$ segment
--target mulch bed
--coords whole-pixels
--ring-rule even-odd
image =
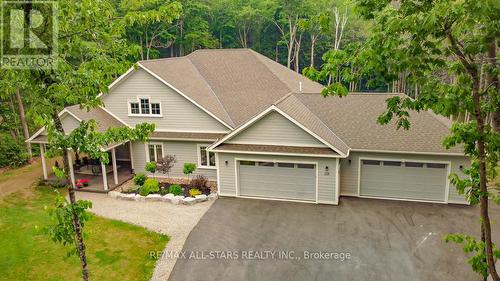
[[[165,182],[161,182],[160,185],[160,193],[165,194],[167,195],[169,187],[173,184]],[[189,190],[192,188],[196,188],[186,184],[178,184],[182,187],[183,191],[185,197],[189,197]],[[201,193],[206,195],[210,195],[210,188],[206,188],[204,189],[200,189]]]

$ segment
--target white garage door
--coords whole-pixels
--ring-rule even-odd
[[[316,201],[316,166],[313,164],[304,164],[281,162],[276,163],[272,162],[244,161],[239,161],[239,173],[238,177],[239,183],[239,195],[244,196],[269,198],[288,199],[306,201]]]
[[[447,164],[419,162],[385,161],[379,160],[361,160],[360,191],[361,196],[405,199],[414,200],[445,201],[445,197],[448,169]]]

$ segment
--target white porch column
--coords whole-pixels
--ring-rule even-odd
[[[107,176],[106,172],[106,168],[105,164],[101,162],[101,167],[103,179],[103,184],[104,190],[108,190]]]
[[[131,163],[131,169],[134,170],[134,157],[133,153],[132,142],[129,142],[129,151]]]
[[[73,167],[73,162],[71,154],[73,152],[69,151],[68,152],[68,159],[70,171],[70,177],[72,186],[75,187],[75,179]]]
[[[46,162],[45,153],[45,144],[40,144],[41,159],[42,163],[43,176],[44,180],[47,180],[48,178]]]
[[[118,183],[118,175],[117,171],[116,156],[116,148],[112,148],[111,155],[112,153],[112,164],[113,168],[114,184],[117,185]]]

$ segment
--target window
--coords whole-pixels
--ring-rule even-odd
[[[141,110],[141,114],[150,114],[150,106],[149,99],[147,99],[141,98],[140,100]]]
[[[424,163],[414,162],[406,162],[405,165],[407,167],[412,167],[423,168]]]
[[[442,169],[446,167],[446,164],[430,163],[426,163],[427,168],[438,168]]]
[[[401,166],[401,162],[399,161],[384,161],[383,164],[385,166]]]
[[[314,169],[315,165],[313,164],[297,164],[297,168],[308,169]]]
[[[274,163],[272,162],[258,162],[258,166],[273,167],[274,167]]]
[[[294,168],[295,164],[293,163],[278,163],[278,167],[290,168]]]
[[[150,144],[148,145],[149,155],[149,161],[152,162],[156,162],[163,158],[163,148],[162,144]]]
[[[160,104],[158,103],[151,103],[151,113],[154,115],[160,115]]]
[[[255,166],[255,162],[253,161],[240,161],[240,165],[253,166]]]
[[[213,152],[207,152],[206,150],[207,146],[199,146],[199,166],[202,167],[214,167],[216,166],[215,159],[215,153]]]
[[[380,165],[380,161],[374,160],[362,160],[362,163],[365,165],[374,165],[378,166]]]
[[[133,115],[161,115],[161,104],[158,102],[151,102],[149,98],[139,98],[139,101],[129,101],[130,109],[130,114]]]
[[[139,103],[137,102],[131,102],[130,105],[131,114],[140,114],[139,105]]]

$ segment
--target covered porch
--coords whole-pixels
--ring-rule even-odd
[[[79,191],[100,192],[107,192],[116,188],[133,177],[133,167],[132,154],[130,142],[108,147],[103,150],[109,153],[109,163],[105,164],[95,159],[91,159],[83,155],[70,151],[69,155],[71,184]],[[46,143],[40,143],[41,156],[44,181],[48,184],[65,184],[60,180],[52,173],[48,174],[52,167],[47,167],[45,151],[46,151]]]

